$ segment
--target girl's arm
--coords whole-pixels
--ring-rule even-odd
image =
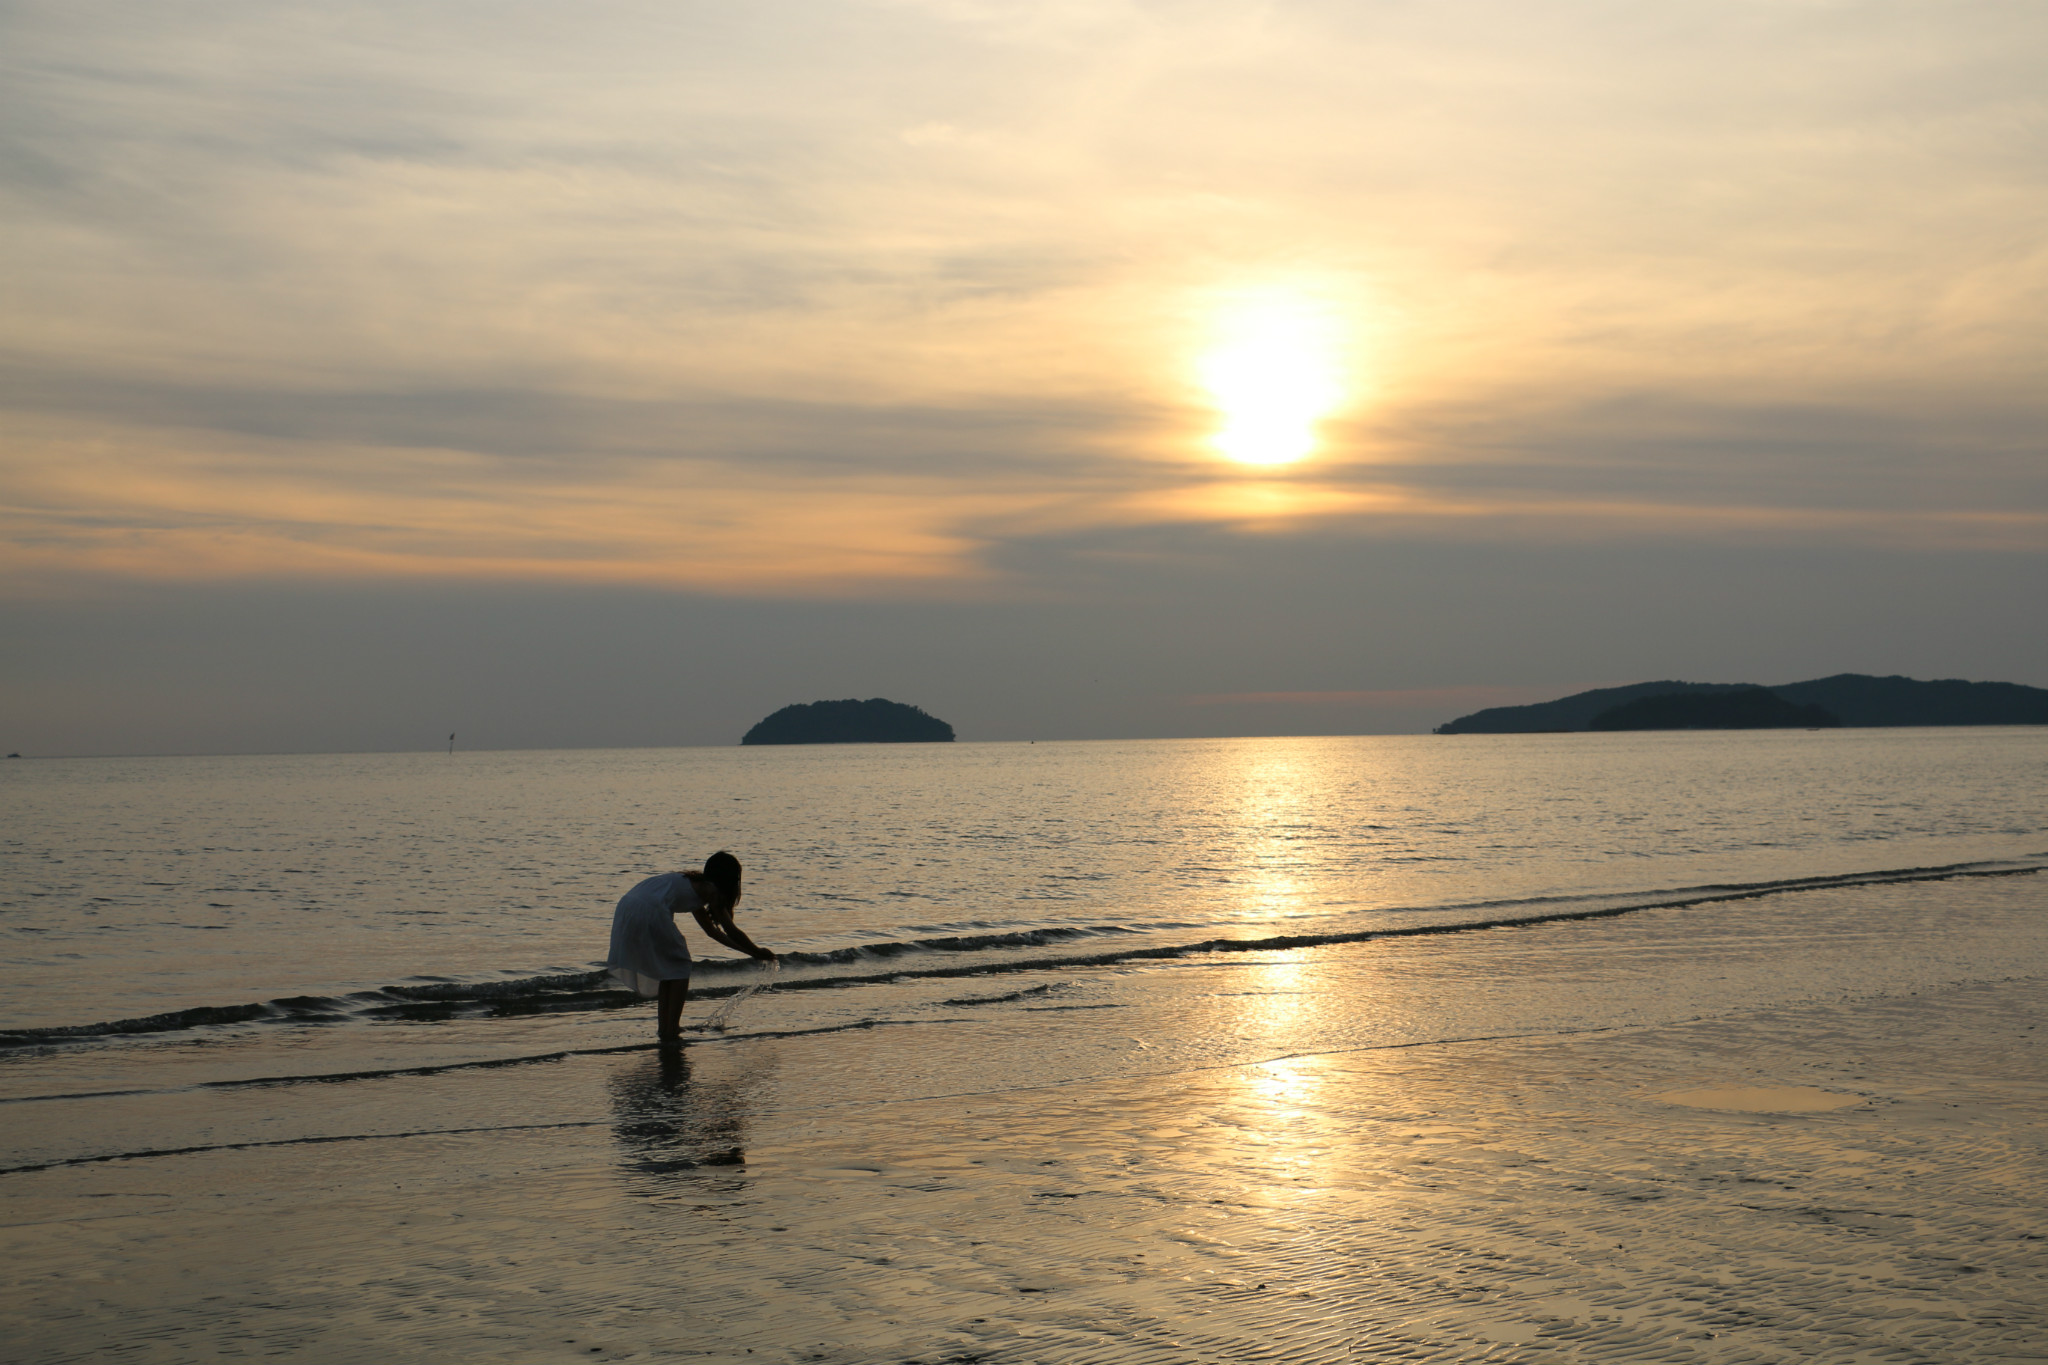
[[[719,943],[760,960],[777,960],[774,953],[755,944],[734,922],[731,909],[725,902],[723,894],[715,884],[697,874],[690,874],[692,883],[698,893],[699,906],[693,910],[694,918],[707,935]]]
[[[727,946],[760,960],[777,960],[774,953],[758,946],[734,923],[729,914],[720,917],[710,910],[699,910],[696,914],[696,919],[707,935]]]

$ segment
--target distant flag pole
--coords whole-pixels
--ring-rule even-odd
[[[448,739],[448,753],[451,758],[452,756],[456,734],[452,733],[452,731]]]

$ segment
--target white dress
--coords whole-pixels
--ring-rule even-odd
[[[637,884],[620,899],[615,910],[607,968],[618,983],[644,997],[655,997],[663,980],[689,980],[692,964],[687,944],[674,922],[676,914],[695,911],[701,903],[687,873],[677,872],[653,876]]]

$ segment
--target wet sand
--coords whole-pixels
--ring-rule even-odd
[[[1005,1091],[780,1109],[777,1043],[699,1044],[680,1057],[643,1052],[471,1075],[434,1127],[489,1113],[483,1132],[279,1146],[57,1168],[3,1177],[4,1332],[11,1359],[168,1361],[284,1355],[296,1360],[1085,1361],[2048,1361],[2048,984],[2014,983],[1600,1033],[1379,1049]],[[805,1050],[801,1066],[886,1067],[895,1041],[877,1030]],[[1855,1099],[1832,1108],[1696,1100],[1775,1088]],[[340,1087],[335,1102],[383,1108],[395,1091]],[[519,1128],[523,1095],[550,1092]]]

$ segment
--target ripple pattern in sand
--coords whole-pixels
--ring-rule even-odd
[[[2037,1030],[2048,988],[2022,981],[1925,997],[1792,1011],[1635,1032],[1323,1056],[940,1101],[897,1102],[764,1119],[751,1110],[764,1070],[728,1048],[668,1070],[646,1056],[565,1062],[563,1084],[594,1084],[610,1128],[429,1137],[411,1143],[305,1146],[33,1173],[17,1179],[0,1325],[18,1360],[182,1360],[276,1354],[299,1360],[667,1360],[1167,1365],[1183,1362],[1986,1362],[2042,1359],[2048,1336],[2048,1092]],[[1660,1094],[1710,1084],[1809,1085],[1868,1096],[1859,1106],[1801,1116],[1701,1110],[1661,1103]],[[848,1034],[846,1064],[877,1044]]]

